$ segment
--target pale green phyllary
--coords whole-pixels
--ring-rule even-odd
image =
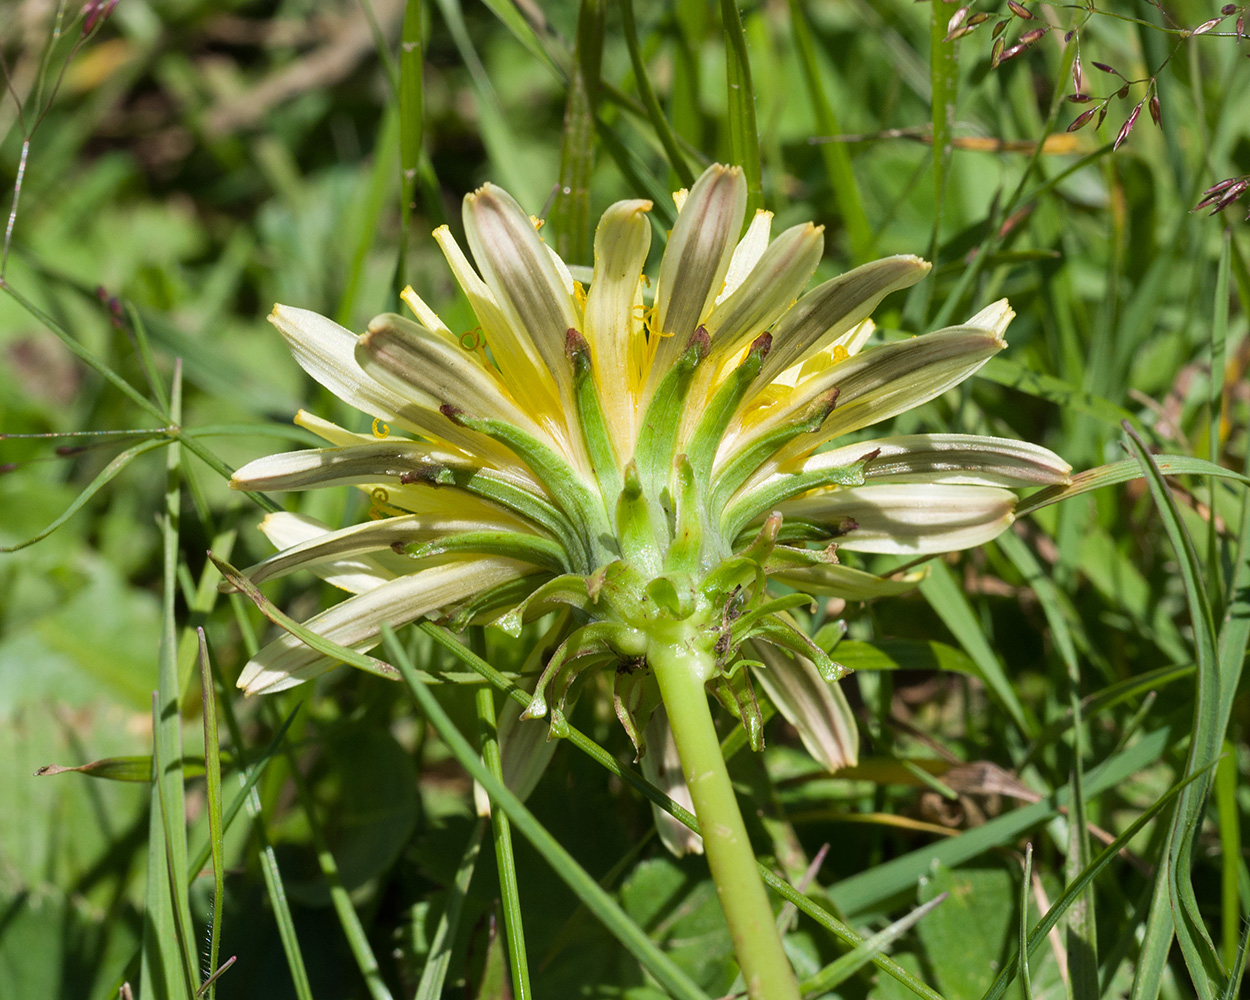
[[[303,413],[297,419],[332,447],[265,457],[239,470],[232,485],[256,490],[298,490],[351,484],[371,494],[373,519],[335,532],[293,513],[269,516],[262,529],[281,551],[246,572],[255,581],[307,568],[354,595],[307,622],[317,634],[360,651],[378,645],[381,629],[437,614],[458,625],[491,622],[516,635],[526,622],[557,612],[527,717],[547,719],[558,734],[567,706],[596,671],[611,671],[615,708],[652,778],[693,805],[751,997],[798,997],[719,751],[706,695],[715,694],[759,746],[761,723],[753,680],[797,727],[810,751],[832,769],[854,758],[853,722],[835,685],[840,670],[787,613],[816,593],[858,601],[908,590],[916,577],[881,578],[842,562],[842,552],[925,554],[979,545],[1010,526],[1018,487],[1064,482],[1071,470],[1062,459],[1041,447],[999,438],[944,433],[868,439],[862,430],[933,398],[970,376],[1000,349],[1012,311],[1000,300],[957,327],[873,347],[870,313],[884,296],[924,278],[929,265],[912,256],[888,257],[806,290],[823,252],[822,228],[802,223],[770,239],[771,215],[759,212],[742,233],[747,190],[739,169],[714,165],[677,198],[679,213],[653,284],[643,273],[653,234],[645,200],[611,205],[596,229],[594,274],[585,288],[542,240],[534,222],[505,192],[488,184],[465,199],[464,227],[476,268],[444,228],[434,233],[481,326],[469,335],[454,334],[414,293],[405,296],[417,320],[381,315],[359,336],[314,313],[279,305],[270,316],[304,369],[335,394],[376,419],[374,435],[356,434]],[[284,634],[250,661],[239,682],[248,692],[276,691],[318,675],[337,663]],[[666,841],[677,850],[701,845],[668,829]],[[515,731],[544,732],[542,724],[521,721]],[[684,784],[663,764],[679,758]]]

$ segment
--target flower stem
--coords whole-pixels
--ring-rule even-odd
[[[701,829],[707,858],[751,1000],[799,1000],[799,990],[776,927],[773,912],[757,870],[755,858],[729,777],[712,721],[705,684],[715,670],[714,657],[697,643],[694,630],[688,626],[673,629],[670,634],[652,634],[646,656],[657,680]]]

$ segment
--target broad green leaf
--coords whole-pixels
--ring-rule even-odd
[[[622,908],[639,926],[647,929],[650,935],[694,981],[704,984],[709,991],[719,995],[730,992],[733,975],[725,976],[725,969],[733,967],[733,947],[713,884],[709,878],[693,878],[685,866],[666,854],[639,863],[625,879],[619,891]]]
[[[953,869],[938,863],[920,882],[919,900],[926,903],[945,895],[946,903],[917,927],[917,935],[922,943],[938,984],[950,997],[976,997],[984,993],[993,982],[994,968],[1012,935],[1017,917],[1014,876],[1003,863],[982,862]]]
[[[870,641],[844,640],[837,645],[834,655],[836,660],[852,672],[874,670],[946,670],[976,676],[980,674],[977,665],[966,653],[942,642],[893,639]]]

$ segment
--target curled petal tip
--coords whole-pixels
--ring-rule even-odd
[[[487,200],[497,200],[499,190],[496,185],[486,182],[465,196],[465,203],[476,203]]]

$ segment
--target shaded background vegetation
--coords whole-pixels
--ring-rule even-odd
[[[3,0],[0,34],[9,92],[0,106],[0,177],[26,166],[0,297],[0,424],[5,435],[74,435],[0,440],[0,543],[11,547],[41,532],[103,474],[108,480],[52,535],[0,558],[0,997],[110,997],[139,974],[147,908],[149,954],[177,966],[180,936],[202,967],[213,875],[194,878],[180,935],[148,824],[163,825],[140,759],[126,784],[72,774],[32,778],[37,767],[153,753],[152,692],[181,690],[181,713],[155,731],[185,736],[190,856],[209,838],[193,625],[204,626],[218,676],[226,802],[236,796],[239,760],[257,761],[293,708],[301,708],[226,836],[221,955],[239,957],[219,982],[222,997],[413,995],[475,824],[468,777],[397,686],[347,670],[265,701],[236,699],[232,683],[266,622],[243,600],[217,596],[207,548],[242,565],[265,554],[257,507],[227,489],[221,469],[306,438],[288,422],[300,405],[361,430],[360,417],[305,379],[263,317],[274,300],[315,309],[359,329],[409,282],[459,330],[476,325],[427,233],[444,221],[458,232],[459,198],[488,178],[510,189],[575,263],[588,264],[589,222],[616,197],[653,197],[662,238],[666,193],[711,159],[759,161],[760,196],[781,227],[811,218],[827,226],[822,278],[885,253],[922,252],[936,262],[932,277],[877,312],[886,337],[924,333],[1006,294],[1017,311],[1007,350],[976,379],[896,427],[991,432],[1044,443],[1083,469],[1123,459],[1125,418],[1158,450],[1246,467],[1248,414],[1244,205],[1213,219],[1188,211],[1213,183],[1250,173],[1250,43],[1238,36],[1242,9],[1184,0],[1080,6],[887,2],[743,3],[739,36],[722,3],[635,4],[640,60],[675,140],[666,148],[644,104],[618,3],[604,3],[600,81],[577,19],[597,3],[123,1],[86,37],[77,5]],[[1046,508],[985,549],[934,562],[919,593],[870,607],[823,607],[812,626],[843,617],[863,738],[861,767],[833,778],[818,772],[778,719],[764,755],[734,758],[762,857],[796,881],[827,844],[807,894],[867,933],[948,889],[952,896],[889,949],[901,964],[949,998],[980,996],[1015,955],[1021,920],[1030,927],[1091,858],[1186,774],[1192,745],[1225,750],[1190,858],[1177,859],[1169,804],[1097,878],[1077,921],[1054,932],[1032,956],[1033,994],[1091,996],[1136,996],[1219,996],[1176,946],[1161,964],[1141,955],[1168,941],[1148,918],[1160,871],[1179,861],[1224,968],[1234,966],[1250,897],[1242,821],[1250,805],[1244,683],[1247,565],[1244,488],[1231,481],[1175,477],[1170,516],[1139,479]],[[672,860],[653,837],[647,801],[586,757],[563,745],[530,804],[547,828],[711,996],[733,987],[732,952],[702,859]],[[541,996],[657,996],[637,965],[524,843],[516,861],[535,991]],[[487,838],[450,951],[445,996],[504,996],[498,885]],[[847,948],[805,915],[787,938],[801,976],[830,964]],[[627,744],[603,698],[583,697],[575,723],[624,761]],[[367,504],[346,491],[286,501],[334,525],[362,518]],[[912,995],[870,964],[824,992],[847,997]],[[298,578],[266,592],[302,620],[333,596]],[[476,733],[472,688],[444,684],[436,693],[471,738]],[[1196,586],[1225,627],[1218,651],[1193,619]],[[181,444],[164,433],[176,358],[181,360]],[[449,655],[418,635],[408,641],[427,670],[453,669]],[[1169,516],[1193,537],[1198,555],[1191,566],[1163,530]],[[491,662],[516,670],[524,653],[489,635]],[[752,88],[726,86],[743,37]],[[400,92],[421,79],[421,115],[400,116]],[[585,200],[559,194],[579,166],[590,171]],[[317,856],[322,843],[337,861],[338,895]],[[181,450],[180,491],[168,487],[167,458]],[[597,128],[568,79],[597,97]],[[406,14],[422,45],[400,47]]]

